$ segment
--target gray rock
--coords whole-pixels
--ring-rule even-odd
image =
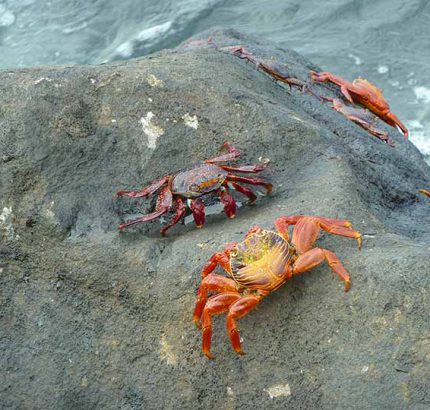
[[[430,186],[430,169],[417,149],[391,128],[386,127],[397,146],[390,148],[306,92],[285,87],[243,60],[213,48],[184,47],[138,59],[106,65],[7,70],[0,72],[0,275],[1,283],[0,338],[1,408],[74,409],[246,408],[345,409],[429,408],[430,402],[430,338],[429,309],[430,201],[416,191]],[[323,234],[317,244],[335,251],[352,275],[352,290],[347,293],[325,264],[293,280],[265,299],[258,308],[238,323],[247,355],[239,358],[230,348],[223,317],[214,319],[213,352],[216,360],[210,362],[201,354],[201,335],[191,320],[201,269],[207,259],[227,242],[238,240],[254,224],[270,227],[277,216],[300,213],[348,219],[364,234],[363,249],[358,252],[355,241]],[[119,189],[135,189],[152,180],[217,154],[224,140],[230,140],[244,152],[243,162],[256,162],[260,156],[272,159],[266,176],[276,185],[272,197],[261,197],[254,206],[241,208],[235,220],[210,215],[204,229],[196,230],[192,224],[174,227],[166,239],[158,236],[159,221],[118,233],[116,226],[128,215],[149,211],[151,202],[114,197]],[[210,32],[217,46],[242,44],[261,57],[284,62],[292,75],[307,81],[309,70],[318,68],[293,51],[231,31],[214,30]],[[323,95],[337,95],[336,87],[315,84],[314,90]],[[197,116],[198,129],[185,125],[185,115]]]

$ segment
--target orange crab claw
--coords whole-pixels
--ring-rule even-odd
[[[420,189],[419,192],[427,196],[428,197],[430,197],[430,191],[425,189]]]
[[[392,126],[396,128],[403,134],[405,138],[408,138],[409,133],[407,129],[404,124],[400,121],[396,115],[390,111],[384,115],[382,119],[387,123]]]

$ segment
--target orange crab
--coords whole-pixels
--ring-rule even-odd
[[[400,121],[396,115],[390,111],[389,105],[382,94],[381,90],[367,80],[361,78],[355,79],[352,83],[344,79],[329,72],[312,72],[311,75],[312,80],[316,82],[330,82],[339,86],[344,97],[351,103],[357,103],[367,108],[376,115],[392,127],[397,127],[404,135],[406,139],[408,136],[408,131],[404,124]]]
[[[233,166],[219,164],[238,158],[241,154],[234,146],[227,142],[222,146],[229,152],[214,158],[208,159],[190,169],[166,176],[137,191],[119,191],[117,195],[135,198],[148,197],[159,191],[154,212],[119,225],[120,230],[132,225],[153,220],[169,212],[173,208],[175,212],[173,219],[159,232],[164,236],[168,230],[186,216],[187,207],[191,209],[196,226],[203,227],[205,220],[205,209],[204,198],[216,194],[224,205],[224,212],[230,219],[236,215],[236,203],[229,190],[235,190],[248,198],[251,204],[256,201],[257,195],[249,188],[242,185],[241,183],[265,187],[269,195],[273,185],[261,178],[236,175],[236,173],[258,173],[266,169],[268,162],[257,164]]]
[[[260,303],[262,299],[277,289],[294,276],[301,274],[325,261],[344,283],[346,292],[350,287],[350,276],[334,252],[313,246],[321,229],[329,233],[356,239],[360,249],[362,240],[359,232],[352,229],[352,225],[349,221],[315,216],[296,215],[279,217],[275,221],[276,232],[256,226],[249,231],[242,242],[228,244],[222,252],[215,253],[203,269],[202,274],[203,278],[198,291],[198,296],[194,311],[194,321],[198,327],[202,327],[203,338],[202,345],[203,352],[209,359],[213,358],[211,352],[212,316],[228,311],[227,318],[227,329],[233,349],[239,354],[244,354],[241,343],[236,321],[247,314]],[[218,265],[222,266],[231,278],[212,273]],[[290,224],[294,226],[291,240],[288,232]],[[216,294],[208,298],[208,292]]]

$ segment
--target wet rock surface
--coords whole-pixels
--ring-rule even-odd
[[[190,47],[162,52],[141,59],[100,66],[53,67],[0,71],[0,296],[0,375],[1,408],[81,409],[236,408],[428,408],[430,401],[429,359],[430,349],[429,298],[430,202],[416,190],[430,186],[430,169],[416,148],[393,129],[380,125],[396,143],[393,150],[308,93],[281,85],[249,63],[214,47]],[[213,352],[216,360],[210,362],[201,354],[201,335],[191,320],[202,265],[227,242],[237,240],[254,224],[270,227],[277,216],[301,213],[350,219],[365,238],[361,252],[354,241],[324,234],[317,245],[335,251],[351,274],[352,288],[348,294],[326,264],[292,280],[264,300],[258,308],[238,322],[247,355],[239,358],[229,346],[224,316],[214,318]],[[275,184],[272,197],[260,197],[255,205],[241,208],[233,221],[221,215],[209,216],[204,229],[195,229],[192,224],[174,226],[167,238],[158,236],[159,221],[118,233],[117,226],[125,217],[150,211],[151,201],[116,198],[116,191],[136,189],[156,178],[216,155],[226,139],[243,151],[243,163],[270,157],[271,165],[264,175]],[[205,40],[210,34],[217,47],[241,44],[260,56],[286,65],[291,75],[307,82],[309,71],[318,68],[295,52],[231,31],[214,30],[195,38]],[[334,85],[314,85],[313,90],[322,95],[338,95]]]

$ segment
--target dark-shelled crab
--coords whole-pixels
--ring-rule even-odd
[[[211,193],[217,194],[224,207],[225,214],[232,219],[236,214],[237,205],[229,189],[235,190],[249,198],[250,203],[254,203],[258,196],[249,188],[241,184],[257,185],[265,187],[269,195],[273,185],[261,178],[238,175],[235,173],[259,173],[267,167],[268,162],[257,164],[233,166],[220,164],[238,158],[241,154],[234,146],[227,142],[222,146],[229,152],[214,158],[208,159],[188,170],[165,176],[138,191],[120,191],[116,195],[136,198],[149,197],[159,191],[154,212],[119,225],[119,229],[153,220],[167,213],[173,208],[175,212],[173,219],[159,231],[164,236],[166,231],[185,217],[187,206],[191,209],[196,226],[203,227],[205,220],[205,206],[201,198]]]

